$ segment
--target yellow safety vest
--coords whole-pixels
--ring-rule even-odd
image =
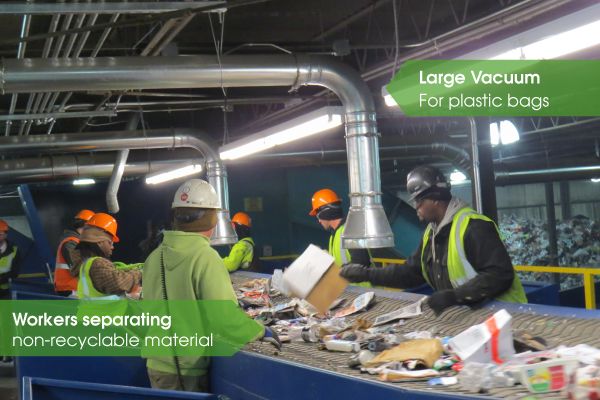
[[[14,245],[12,253],[5,257],[0,258],[0,274],[3,273],[8,273],[11,269],[13,260],[16,255],[17,251],[17,247],[15,246]],[[0,289],[7,289],[9,288],[9,284],[8,283],[0,285]]]
[[[471,208],[465,207],[455,214],[453,218],[448,245],[448,268],[449,278],[453,287],[456,288],[464,284],[475,277],[477,273],[466,257],[464,247],[464,236],[470,220],[477,219],[493,222],[492,220],[478,213]],[[496,298],[496,300],[507,302],[522,303],[528,303],[523,287],[515,271],[513,282],[509,290]],[[428,242],[431,230],[429,225],[424,233],[421,260],[423,276],[431,286],[431,284],[425,270],[425,249]],[[494,223],[500,237],[502,236]]]
[[[348,250],[341,247],[341,236],[345,229],[345,225],[343,225],[330,237],[329,246],[329,254],[335,258],[335,263],[340,266],[349,262],[351,262],[351,258],[350,254]],[[362,282],[360,283],[350,284],[354,286],[369,287],[374,287],[370,282]],[[374,264],[370,251],[371,250],[367,249],[370,258],[371,266],[375,265]]]

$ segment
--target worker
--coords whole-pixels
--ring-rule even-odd
[[[221,209],[219,199],[213,187],[202,179],[188,179],[175,193],[172,209],[174,231],[165,230],[163,243],[149,256],[144,265],[144,300],[231,300],[237,307],[238,301],[223,261],[219,255],[210,245],[210,238],[217,223],[217,211]],[[209,357],[174,357],[149,357],[147,361],[148,374],[153,388],[202,392],[209,392],[208,368],[210,361]],[[256,322],[248,319],[245,314],[239,313],[246,323],[257,324],[258,335],[253,339],[268,338],[274,339],[279,347],[281,343],[274,332],[268,327],[264,327]],[[219,332],[223,336],[230,334],[235,335],[237,330],[235,326],[228,332]]]
[[[223,261],[228,271],[233,272],[240,268],[246,271],[260,272],[260,266],[258,256],[254,250],[255,245],[250,233],[251,223],[250,217],[244,213],[236,213],[232,219],[232,223],[238,237],[238,243],[234,245],[230,252],[229,256],[225,257]]]
[[[21,266],[21,261],[20,254],[17,247],[7,239],[9,228],[8,224],[4,221],[0,219],[0,300],[9,299],[9,279],[18,277]],[[0,359],[5,363],[9,363],[13,361],[13,357],[7,356],[3,357],[0,351]]]
[[[421,166],[408,173],[407,189],[419,218],[423,222],[428,223],[419,246],[403,264],[389,264],[386,268],[370,269],[359,266],[350,265],[343,268],[340,275],[352,282],[368,281],[375,285],[384,284],[390,287],[405,289],[416,287],[427,282],[436,290],[427,300],[430,307],[438,314],[449,307],[456,305],[480,305],[485,301],[493,299],[507,302],[528,303],[520,281],[516,274],[509,256],[496,225],[492,220],[472,210],[467,202],[458,197],[452,196],[450,184],[440,170],[431,166]]]
[[[137,270],[123,270],[117,271],[109,258],[114,247],[114,243],[119,241],[117,235],[117,222],[111,215],[99,213],[91,217],[86,223],[82,231],[79,243],[70,254],[73,266],[70,271],[72,276],[79,278],[77,292],[79,299],[107,300],[125,299],[125,294],[131,292],[135,286],[141,283],[142,273]]]
[[[18,277],[21,266],[20,254],[17,247],[7,239],[9,228],[8,224],[4,221],[0,220],[0,299],[9,299],[9,279]]]
[[[89,210],[81,210],[77,215],[69,228],[64,229],[60,241],[57,252],[54,280],[55,290],[58,295],[66,297],[76,295],[78,279],[70,275],[70,270],[73,266],[70,253],[76,247],[79,242],[79,238],[85,224],[95,213]]]
[[[354,265],[360,265],[369,268],[374,265],[369,249],[346,249],[342,248],[341,236],[345,228],[345,219],[343,215],[340,198],[330,189],[323,189],[316,192],[312,198],[312,210],[308,215],[315,215],[324,229],[331,233],[329,244],[329,254],[335,258],[335,264],[342,266],[351,263]],[[360,283],[356,282],[355,286],[373,287],[369,282],[364,282]]]

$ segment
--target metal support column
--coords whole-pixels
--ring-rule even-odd
[[[548,233],[550,260],[550,266],[558,266],[557,234],[556,229],[555,206],[553,183],[548,181],[545,185],[547,217]],[[554,274],[554,282],[560,286],[560,274]]]
[[[566,220],[571,218],[571,210],[570,189],[569,182],[560,182],[560,196],[561,204],[562,220]]]
[[[33,236],[34,243],[39,253],[43,258],[46,264],[47,270],[50,275],[53,270],[54,272],[55,264],[55,258],[49,246],[42,226],[37,213],[31,194],[27,185],[18,185],[18,191],[21,202]],[[53,281],[51,274],[49,279]]]
[[[496,223],[498,222],[497,207],[495,185],[495,178],[493,166],[493,156],[490,138],[490,122],[489,117],[474,117],[476,127],[477,137],[476,147],[477,147],[479,162],[479,175],[480,185],[481,207],[480,213],[491,219]],[[477,192],[473,189],[473,193]]]

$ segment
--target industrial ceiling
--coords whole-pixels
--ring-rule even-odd
[[[464,151],[469,149],[469,121],[449,118],[414,119],[405,117],[396,109],[386,107],[381,96],[381,87],[387,84],[404,61],[410,59],[451,59],[597,3],[592,0],[333,0],[321,1],[311,0],[154,1],[92,1],[1,2],[0,9],[0,53],[5,59],[24,58],[154,57],[169,56],[216,55],[314,54],[335,57],[358,71],[369,86],[376,104],[378,129],[380,133],[382,184],[389,189],[401,185],[405,172],[416,164],[426,162],[448,163],[449,158],[436,151],[402,151],[403,146],[439,143]],[[308,86],[293,90],[287,87],[206,88],[70,92],[68,86],[59,92],[6,94],[0,97],[1,130],[8,136],[71,134],[90,132],[123,131],[132,113],[143,113],[143,129],[188,128],[205,130],[218,144],[225,144],[324,105],[340,105],[335,93],[321,87]],[[600,154],[598,143],[600,118],[512,118],[523,138],[517,143],[494,148],[494,161],[509,170],[552,169],[599,164]],[[317,165],[329,162],[344,162],[343,129],[288,144],[227,165]],[[598,47],[568,56],[572,58],[598,59]],[[165,159],[164,151],[152,150],[154,159]],[[184,150],[178,150],[177,158],[190,157]],[[27,114],[34,114],[36,118],[26,119]]]

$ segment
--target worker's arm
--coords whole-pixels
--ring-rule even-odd
[[[464,239],[465,255],[477,273],[477,276],[455,290],[459,303],[471,303],[479,301],[485,298],[495,298],[510,289],[515,275],[513,266],[509,255],[493,223],[484,220],[472,219],[469,223]]]
[[[234,245],[228,257],[223,258],[223,262],[228,272],[233,272],[239,269],[245,256],[248,252],[252,251],[250,244],[244,241],[240,241]]]
[[[71,251],[75,249],[78,243],[74,240],[69,240],[68,242],[64,243],[61,249],[61,253],[69,268],[72,268],[73,263],[71,257]]]
[[[142,279],[142,272],[135,270],[127,270],[117,271],[110,260],[103,258],[98,258],[93,261],[89,271],[90,278],[95,289],[102,293],[109,295],[113,294],[120,295],[131,292],[135,286],[141,283]]]
[[[234,318],[224,318],[213,309],[204,314],[210,317],[209,321],[210,325],[209,330],[212,332],[218,333],[234,341],[238,340],[244,342],[248,332],[256,332],[255,336],[252,340],[260,339],[265,336],[265,328],[260,324],[253,320],[239,308],[237,297],[233,289],[230,277],[224,265],[222,260],[214,249],[209,250],[213,250],[203,253],[202,262],[205,265],[196,266],[201,270],[196,283],[196,295],[199,300],[230,300],[231,304],[225,303],[221,304],[213,303],[212,305],[206,302],[206,307],[233,307],[240,313],[227,313],[228,316],[234,316]]]
[[[421,253],[422,243],[409,257],[403,264],[390,264],[383,268],[371,268],[349,265],[342,268],[340,275],[353,283],[368,281],[374,285],[405,289],[419,286],[427,281],[423,278],[421,263]]]

